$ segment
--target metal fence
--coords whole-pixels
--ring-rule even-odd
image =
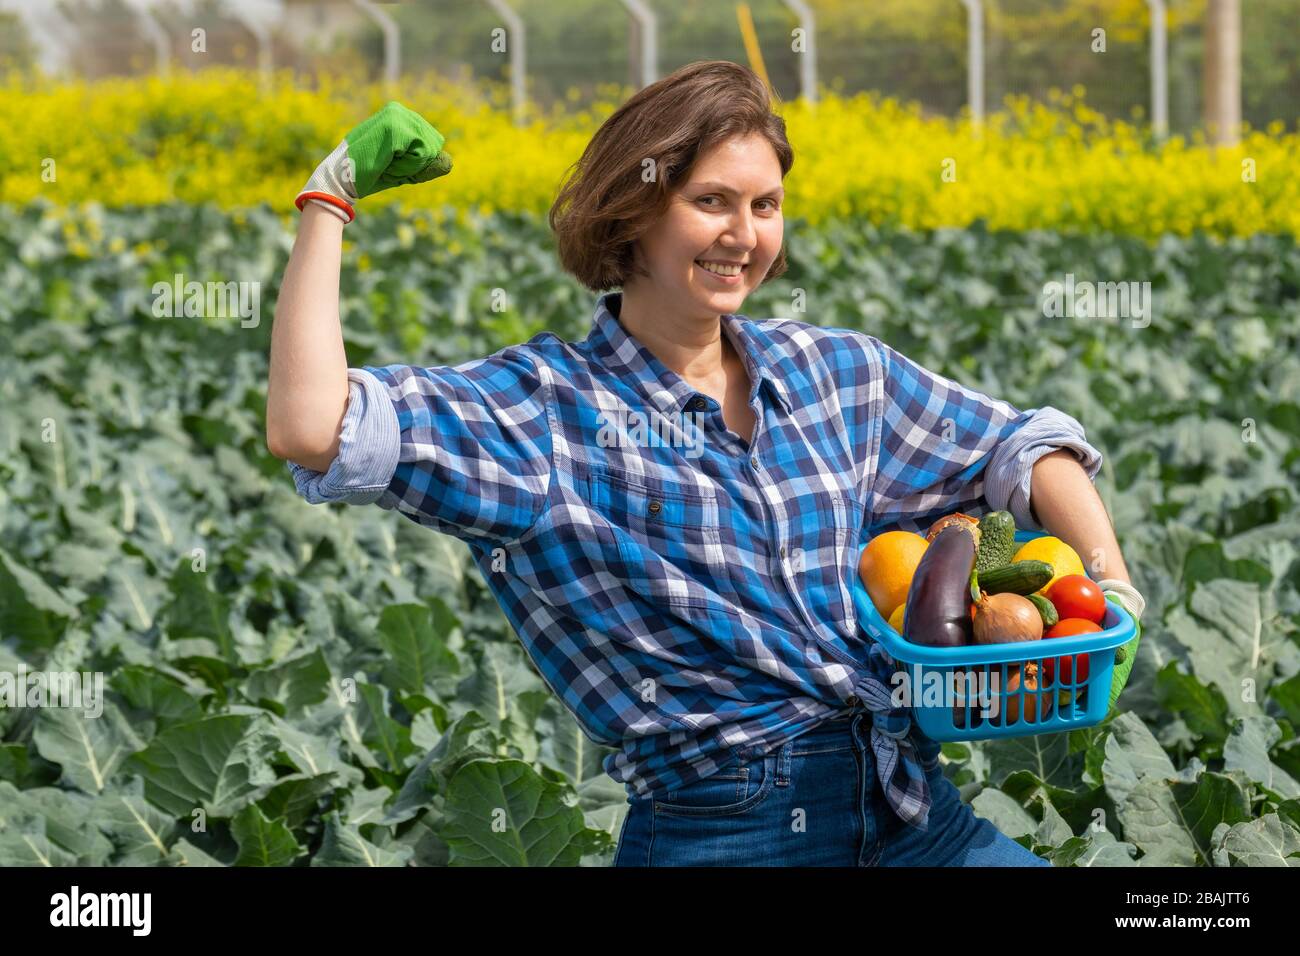
[[[0,0],[0,63],[95,76],[234,64],[261,70],[289,67],[303,74],[356,70],[377,80],[430,70],[506,83],[521,121],[528,102],[547,109],[557,101],[587,102],[607,83],[638,87],[694,59],[726,58],[756,66],[782,98],[816,97],[818,90],[868,91],[916,102],[928,111],[954,115],[965,107],[977,118],[1014,93],[1044,100],[1052,88],[1085,87],[1089,104],[1108,116],[1151,122],[1155,130],[1189,131],[1202,123],[1205,90],[1206,10],[1215,0],[863,0],[751,0],[407,0]],[[1300,113],[1300,0],[1229,0],[1240,5],[1242,118],[1259,128],[1276,119],[1294,125]]]

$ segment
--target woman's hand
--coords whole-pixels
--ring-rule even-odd
[[[1117,649],[1109,698],[1108,710],[1114,707],[1115,703],[1127,681],[1134,663],[1141,636],[1140,620],[1145,608],[1145,600],[1139,592],[1127,582],[1114,579],[1103,579],[1097,583],[1104,594],[1130,613],[1134,619],[1135,627],[1135,635],[1131,641]]]
[[[423,183],[449,173],[452,167],[451,157],[443,149],[444,137],[420,115],[393,100],[348,133],[344,139],[316,169],[296,198],[295,203],[300,211],[306,202],[312,202],[327,209],[346,223],[354,218],[354,205],[359,199],[398,185]]]

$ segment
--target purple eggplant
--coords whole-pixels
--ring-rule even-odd
[[[927,548],[914,574],[907,595],[903,626],[903,638],[913,643],[930,646],[959,646],[972,641],[971,601],[971,582],[977,551],[975,537],[965,527],[949,526],[940,531]]]

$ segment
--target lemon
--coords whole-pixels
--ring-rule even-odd
[[[1044,536],[1027,542],[1014,554],[1013,562],[1025,560],[1037,560],[1046,562],[1052,567],[1053,577],[1035,593],[1045,596],[1055,582],[1064,575],[1085,575],[1084,566],[1080,557],[1069,545],[1054,536]]]
[[[906,603],[904,602],[895,609],[888,619],[888,624],[892,629],[901,634],[903,629],[903,625]]]
[[[860,577],[878,613],[884,616],[889,615],[906,600],[912,578],[928,545],[926,538],[912,532],[892,531],[877,536],[870,541],[862,553],[859,566]]]

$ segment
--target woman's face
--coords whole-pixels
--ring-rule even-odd
[[[638,241],[639,262],[652,277],[633,276],[624,286],[642,285],[657,307],[685,316],[715,319],[723,313],[738,313],[750,292],[759,286],[781,248],[783,233],[781,168],[774,148],[758,133],[730,138],[699,158],[686,183],[675,191],[663,216]],[[701,263],[718,263],[737,275],[717,275]]]

